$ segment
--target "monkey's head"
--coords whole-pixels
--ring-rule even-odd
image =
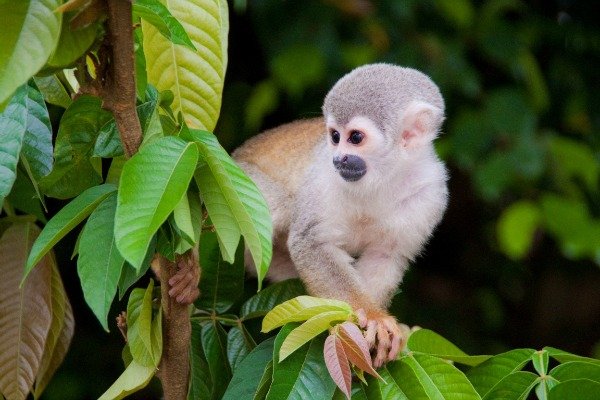
[[[388,64],[373,64],[357,68],[340,79],[329,92],[324,101],[323,109],[328,135],[328,147],[332,154],[333,165],[343,179],[349,182],[355,182],[367,175],[376,180],[381,180],[404,162],[412,160],[426,149],[430,149],[432,141],[436,137],[444,118],[444,101],[438,88],[428,76],[416,70]]]

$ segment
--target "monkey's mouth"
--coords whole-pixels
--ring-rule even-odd
[[[360,179],[366,174],[367,170],[366,168],[360,169],[342,168],[338,168],[338,171],[342,178],[347,181],[350,182],[358,181]]]

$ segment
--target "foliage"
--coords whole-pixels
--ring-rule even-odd
[[[585,24],[575,24],[558,11],[558,23],[552,21],[541,6],[520,1],[388,1],[256,2],[234,1],[237,12],[230,16],[226,0],[138,0],[134,2],[137,111],[144,139],[138,153],[126,160],[117,121],[101,98],[76,92],[103,70],[102,43],[107,40],[103,0],[33,1],[2,2],[5,26],[0,41],[0,265],[3,279],[0,292],[0,399],[40,398],[67,353],[74,330],[73,312],[67,295],[79,292],[63,282],[55,257],[76,234],[77,273],[85,302],[104,330],[109,330],[115,295],[127,296],[128,323],[124,373],[101,395],[103,399],[123,398],[149,385],[158,368],[162,351],[162,308],[156,306],[157,291],[145,275],[156,252],[171,260],[199,246],[203,274],[192,320],[190,398],[236,399],[323,398],[491,398],[588,399],[600,389],[600,362],[554,348],[506,350],[506,342],[497,356],[470,355],[429,329],[415,330],[399,359],[374,372],[352,310],[345,303],[308,297],[298,280],[276,283],[255,294],[253,283],[244,282],[243,250],[246,245],[257,269],[259,289],[271,260],[271,229],[267,206],[256,186],[232,160],[212,132],[229,148],[262,127],[318,112],[327,87],[349,69],[368,62],[383,61],[420,68],[438,82],[447,101],[448,124],[437,148],[460,181],[452,192],[463,213],[450,209],[448,218],[461,221],[452,231],[449,253],[456,254],[466,272],[453,274],[461,281],[484,281],[473,308],[466,307],[469,321],[459,328],[454,310],[437,321],[417,303],[402,306],[409,318],[440,325],[465,344],[481,322],[471,314],[480,313],[487,330],[503,325],[502,310],[516,309],[525,270],[545,276],[536,264],[556,265],[556,269],[600,263],[600,171],[595,69],[578,66],[598,63],[598,31]],[[225,90],[230,17],[235,48]],[[475,232],[469,223],[471,208],[462,205],[477,204],[475,215],[484,220]],[[527,299],[547,303],[555,298],[533,295]],[[283,327],[274,335],[260,332],[260,318],[264,332]],[[543,329],[530,329],[536,336],[546,334]],[[470,247],[458,250],[462,238]],[[86,376],[102,374],[84,370]]]

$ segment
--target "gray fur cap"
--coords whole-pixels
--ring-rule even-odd
[[[395,126],[398,121],[400,111],[404,109],[409,102],[413,100],[423,101],[440,109],[444,113],[445,106],[444,101],[437,86],[428,76],[417,70],[390,64],[379,63],[358,67],[340,79],[333,87],[324,99],[323,113],[334,117],[339,124],[345,124],[355,116],[361,116],[368,117],[385,131],[388,128]]]

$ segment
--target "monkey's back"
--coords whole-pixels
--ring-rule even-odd
[[[291,193],[295,193],[300,184],[304,173],[299,173],[298,169],[305,169],[310,164],[315,146],[324,139],[325,127],[323,117],[310,119],[299,120],[270,129],[248,140],[244,144],[234,151],[233,156],[235,160],[251,164],[257,167],[266,175],[284,187]]]

